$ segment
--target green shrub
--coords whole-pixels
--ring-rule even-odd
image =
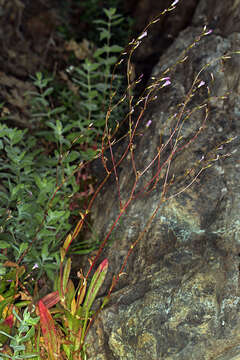
[[[32,268],[36,262],[39,267],[39,278],[42,274],[42,270],[46,271],[49,277],[53,278],[58,265],[58,255],[59,247],[63,238],[71,228],[69,221],[70,214],[69,207],[69,196],[78,190],[74,177],[57,192],[50,205],[51,198],[57,189],[58,177],[57,171],[58,167],[58,157],[51,158],[43,154],[43,149],[39,149],[35,138],[27,134],[26,130],[9,129],[6,125],[0,125],[0,166],[2,170],[0,174],[1,187],[0,192],[0,225],[1,229],[0,236],[0,241],[1,248],[9,248],[8,254],[12,260],[18,261],[28,247],[31,247],[22,260]],[[68,162],[64,170],[64,175],[69,175],[73,169]]]
[[[59,247],[63,240],[71,229],[70,216],[78,214],[77,210],[70,212],[72,202],[76,193],[81,191],[82,183],[73,174],[78,171],[79,165],[94,158],[100,146],[105,127],[106,113],[113,92],[118,92],[118,88],[121,84],[122,78],[117,76],[113,79],[111,73],[118,54],[122,49],[119,45],[111,45],[112,28],[118,26],[124,19],[117,14],[115,9],[104,9],[106,20],[97,20],[100,41],[104,44],[95,51],[91,59],[87,58],[78,66],[72,68],[70,76],[72,81],[77,87],[78,91],[74,92],[69,89],[58,87],[56,81],[51,77],[38,72],[33,79],[36,90],[26,94],[31,105],[32,115],[30,121],[31,131],[11,128],[4,124],[0,124],[0,165],[1,169],[0,178],[0,250],[0,259],[6,259],[6,251],[9,259],[15,262],[21,262],[26,263],[29,273],[33,267],[38,267],[38,279],[45,272],[50,279],[54,279],[55,273],[59,266]],[[94,247],[85,244],[75,247],[75,251],[86,253]],[[117,120],[111,124],[113,128],[117,124]],[[118,118],[122,114],[118,108]],[[80,198],[78,205],[82,202]]]
[[[35,327],[39,321],[39,317],[32,316],[36,306],[33,306],[31,313],[27,307],[23,310],[22,319],[13,307],[12,313],[9,317],[14,315],[18,323],[17,330],[14,336],[10,335],[8,331],[7,333],[5,328],[1,329],[1,323],[0,326],[0,333],[3,339],[9,338],[9,343],[10,355],[3,352],[3,348],[0,349],[1,353],[0,360],[10,359],[14,360],[25,359],[39,359],[38,353],[36,352],[35,341]]]

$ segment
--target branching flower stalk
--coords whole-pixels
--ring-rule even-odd
[[[143,195],[143,190],[148,189],[146,193],[151,192],[157,185],[159,181],[160,173],[164,171],[164,167],[166,168],[164,178],[165,178],[159,203],[151,216],[150,216],[144,229],[139,235],[136,241],[130,247],[127,255],[117,275],[113,278],[112,285],[106,298],[106,303],[111,294],[126,266],[129,257],[137,245],[149,228],[153,220],[156,216],[163,202],[171,199],[179,195],[188,189],[198,178],[204,170],[214,165],[215,161],[220,158],[224,158],[230,156],[230,154],[220,155],[211,158],[207,156],[203,157],[190,169],[186,169],[185,176],[191,173],[193,167],[201,167],[190,182],[174,194],[167,197],[168,188],[172,183],[172,179],[168,180],[171,163],[176,154],[189,146],[193,143],[206,126],[209,111],[206,102],[199,105],[190,111],[186,113],[186,107],[199,88],[205,85],[199,78],[202,72],[215,62],[221,61],[223,57],[220,57],[205,65],[197,75],[184,101],[178,114],[175,115],[171,118],[176,118],[176,123],[166,143],[158,150],[156,155],[148,166],[141,172],[136,169],[133,154],[132,157],[133,170],[135,174],[135,181],[128,199],[123,206],[121,199],[119,201],[121,210],[101,245],[87,276],[88,276],[106,244],[112,232],[118,223],[120,218],[126,211],[131,202],[141,195]],[[185,121],[187,121],[194,112],[205,108],[205,115],[202,123],[198,130],[193,135],[191,139],[187,141],[183,145],[179,146],[179,142],[181,138],[181,132]],[[130,131],[129,142],[127,149],[131,151],[131,146],[139,124],[149,102],[155,99],[155,93],[151,98],[150,94],[154,91],[158,89],[159,84],[158,80],[146,89],[151,91],[144,98],[139,100],[137,104],[144,101],[144,105],[135,123],[135,127]],[[140,177],[158,160],[158,171],[146,185],[137,194],[134,194]],[[172,145],[170,154],[164,162],[160,165],[160,155],[171,142],[175,139]],[[177,62],[177,64],[181,63],[187,59],[186,54],[200,39],[198,36],[194,43],[190,45],[184,54]],[[118,162],[113,161],[113,169],[107,169],[107,174],[114,172],[116,175],[116,168],[124,159],[126,152],[124,154]],[[201,37],[212,33],[204,28]],[[119,194],[120,194],[118,177],[116,177],[116,182]],[[174,67],[165,70],[164,75],[170,72]],[[216,98],[221,100],[226,98],[228,94]],[[223,144],[219,145],[213,150],[214,154]],[[234,140],[232,138],[225,141],[224,145]],[[171,84],[165,79],[160,77],[161,80],[166,80],[165,86]],[[208,96],[207,100],[211,99],[209,87],[208,89]],[[154,181],[154,185],[149,189],[149,185]],[[131,117],[132,111],[129,112]],[[226,58],[230,57],[226,54]]]
[[[141,120],[149,104],[156,99],[156,92],[162,88],[169,85],[170,77],[166,76],[179,64],[187,60],[187,53],[201,38],[210,33],[204,28],[202,34],[196,38],[192,44],[188,47],[174,65],[164,71],[164,73],[156,79],[152,78],[155,81],[147,87],[141,98],[137,101],[135,105],[132,105],[132,100],[130,97],[130,110],[126,117],[129,119],[130,129],[128,134],[129,141],[124,152],[119,160],[115,161],[112,148],[114,143],[108,129],[107,124],[113,107],[109,107],[106,117],[106,126],[103,138],[101,155],[97,155],[102,158],[103,165],[106,171],[106,176],[102,183],[99,185],[91,199],[85,212],[81,214],[81,218],[72,234],[69,236],[68,247],[76,238],[81,230],[84,222],[91,210],[93,204],[97,196],[112,173],[114,172],[118,191],[120,207],[120,213],[100,247],[98,252],[87,275],[87,278],[98,259],[112,232],[121,217],[125,212],[132,201],[142,194],[141,190],[138,195],[134,194],[137,184],[146,171],[152,167],[157,160],[159,164],[157,173],[152,178],[142,189],[148,193],[154,189],[159,181],[160,174],[166,166],[167,168],[162,195],[162,200],[164,200],[168,185],[168,176],[171,163],[174,156],[192,143],[204,128],[207,120],[208,113],[207,104],[203,103],[192,110],[183,118],[185,110],[189,102],[199,88],[200,80],[199,80],[201,73],[209,67],[213,62],[205,65],[197,75],[181,107],[181,110],[175,115],[169,117],[170,120],[176,118],[176,123],[167,141],[157,151],[155,156],[141,173],[135,168],[135,164],[133,150],[133,140],[136,135]],[[130,150],[132,162],[135,175],[135,182],[129,198],[124,205],[122,203],[118,178],[116,170],[129,153]],[[193,113],[202,108],[206,108],[205,116],[201,126],[191,139],[180,147],[178,147],[181,131],[184,123]],[[104,153],[106,148],[104,145],[106,136],[108,139],[108,144],[110,149],[112,162],[112,168],[107,167],[104,157]],[[176,138],[169,156],[161,165],[159,161],[163,152],[172,141]],[[132,113],[136,111],[137,107],[143,103],[143,105],[133,127]],[[202,171],[211,165],[203,163],[202,167],[195,179],[199,176]],[[136,43],[132,42],[133,49],[129,51],[129,57],[131,57],[133,52],[136,47]],[[81,163],[74,173],[85,166],[86,164]],[[63,185],[62,183],[57,189],[50,202],[52,202],[56,193]],[[222,60],[222,56],[214,60],[214,62]],[[226,54],[223,59],[230,58]],[[151,183],[155,184],[149,189]],[[129,83],[127,93],[131,85]],[[117,64],[121,64],[121,59]],[[184,191],[183,189],[178,194]],[[208,99],[210,99],[210,93]],[[153,23],[157,20],[156,18]]]

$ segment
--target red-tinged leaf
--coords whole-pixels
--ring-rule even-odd
[[[84,299],[86,293],[87,283],[86,279],[84,278],[82,279],[81,280],[81,286],[79,288],[77,295],[77,307],[79,307],[82,303]]]
[[[108,265],[108,260],[106,259],[105,258],[99,266],[99,271],[107,271]]]
[[[65,240],[63,247],[63,248],[66,252],[72,240],[72,235],[70,234],[68,234],[67,238]]]
[[[72,235],[72,240],[76,238],[80,231],[83,225],[84,221],[85,218],[89,211],[87,209],[85,213],[86,214],[84,214],[80,212],[81,219],[78,222],[76,226]]]
[[[66,250],[65,249],[61,247],[60,250],[60,256],[61,262],[62,264],[66,255]]]
[[[10,327],[8,328],[12,328],[14,322],[14,318],[12,313],[11,315],[10,315],[4,320],[4,324],[8,326]]]
[[[54,325],[54,321],[50,313],[47,308],[44,304],[42,300],[39,300],[38,307],[39,305],[39,310],[41,326],[42,326],[43,334],[48,333],[49,333],[52,335],[56,336],[56,330]]]
[[[60,300],[59,292],[57,291],[50,293],[43,297],[41,300],[46,307],[49,308],[50,308],[58,303]]]
[[[49,311],[42,301],[41,299],[38,304],[40,317],[40,323],[45,345],[47,349],[50,359],[53,360],[58,359],[59,351],[59,343],[56,330],[55,328],[54,321]]]

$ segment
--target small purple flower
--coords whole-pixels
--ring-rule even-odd
[[[171,84],[171,81],[170,80],[166,80],[164,84],[161,86],[163,87],[167,86]]]
[[[144,31],[138,38],[138,40],[140,40],[145,37],[147,36],[147,31]]]
[[[39,268],[39,266],[36,262],[32,268],[34,271],[34,269]]]
[[[204,85],[205,85],[205,81],[201,80],[203,81],[199,81],[201,82],[199,83],[198,88],[199,88]]]
[[[175,6],[179,1],[180,0],[175,0],[171,5],[171,7]]]
[[[208,31],[204,33],[204,35],[208,35],[212,33],[214,31],[211,29],[209,30]]]
[[[163,77],[165,78],[161,78],[161,81],[170,80],[170,77]]]
[[[152,120],[148,120],[147,124],[146,125],[147,128],[150,127],[150,126],[152,122]]]

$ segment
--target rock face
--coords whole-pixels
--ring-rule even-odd
[[[5,109],[0,116],[8,116],[8,123],[12,126],[17,126],[21,128],[32,128],[29,120],[31,113],[29,103],[26,94],[36,90],[30,77],[35,75],[37,71],[50,70],[57,58],[57,45],[53,42],[58,38],[53,36],[58,24],[56,4],[54,4],[54,0],[47,1],[41,0],[37,0],[33,2],[26,0],[15,0],[9,1],[5,0],[1,0],[0,4],[1,8],[0,23],[0,45],[2,50],[0,56],[0,89],[2,102],[5,104]]]
[[[106,292],[111,283],[113,274],[117,274],[132,244],[139,239],[130,256],[109,303],[99,315],[89,332],[87,338],[89,359],[99,360],[134,359],[200,360],[213,359],[224,360],[237,359],[240,355],[240,311],[239,276],[240,233],[239,137],[240,127],[240,71],[240,54],[235,54],[229,59],[219,59],[226,54],[240,49],[239,21],[231,26],[230,19],[236,19],[240,9],[240,1],[228,1],[228,8],[218,5],[216,1],[201,0],[190,25],[180,33],[172,45],[161,57],[153,72],[153,76],[158,77],[168,68],[172,67],[167,74],[171,79],[171,84],[157,93],[158,97],[145,112],[138,129],[140,135],[133,140],[134,169],[130,155],[123,161],[119,173],[119,187],[113,180],[106,184],[92,211],[93,227],[101,238],[105,237],[124,206],[129,203],[127,210],[122,216],[111,236],[111,246],[105,248],[101,256],[108,258],[110,266],[108,278],[102,291]],[[201,32],[206,18],[212,21],[213,32],[205,36],[188,51],[188,59],[174,67],[176,60],[185,57],[184,50],[190,46]],[[182,107],[196,76],[200,76],[186,108]],[[167,171],[169,185],[166,192],[164,187]],[[176,120],[183,109],[181,121],[176,127]],[[174,143],[179,150],[171,157],[171,151],[176,150]],[[206,110],[209,118],[204,121]],[[226,12],[229,17],[224,21]],[[205,128],[198,134],[200,127]],[[133,190],[137,178],[137,187]]]

